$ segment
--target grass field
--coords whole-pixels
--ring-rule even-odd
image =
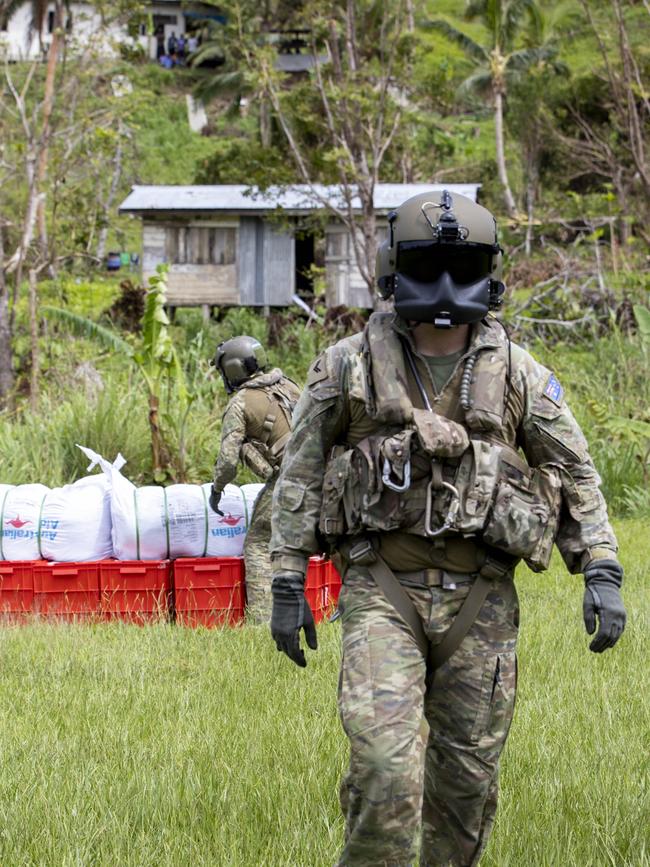
[[[37,624],[0,629],[0,865],[216,865],[316,867],[334,864],[343,831],[337,800],[337,782],[346,762],[346,747],[336,714],[335,689],[339,653],[337,624],[321,626],[319,653],[309,655],[309,668],[300,671],[276,651],[265,628],[191,631],[162,624],[143,628],[114,624],[88,626]],[[650,676],[649,528],[641,521],[617,524],[627,578],[628,629],[616,648],[600,657],[588,652],[581,621],[581,580],[567,576],[558,560],[546,575],[519,574],[522,617],[519,694],[516,715],[502,765],[502,792],[497,825],[481,867],[650,865]]]

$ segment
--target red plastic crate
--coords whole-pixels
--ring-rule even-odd
[[[5,618],[13,619],[23,617],[29,614],[32,609],[34,592],[33,577],[33,569],[34,561],[0,561],[0,615]]]
[[[102,617],[106,619],[118,619],[138,623],[150,622],[169,618],[172,586],[172,569],[170,560],[154,561],[130,561],[104,560],[99,563],[99,574]]]
[[[52,616],[68,619],[87,619],[96,617],[100,614],[99,562],[69,563],[56,563],[45,561],[34,561],[33,568],[34,596],[32,608],[34,612],[46,616]]]
[[[305,584],[305,596],[312,610],[315,621],[319,622],[331,613],[336,605],[336,601],[332,598],[331,577],[331,562],[324,557],[310,557]]]
[[[335,607],[338,603],[338,599],[342,585],[342,580],[338,571],[332,561],[328,561],[328,565],[329,569],[328,578],[330,597],[330,603]]]
[[[240,557],[225,557],[221,558],[181,558],[174,561],[174,600],[176,623],[188,626],[202,625],[212,627],[226,624],[234,625],[243,621],[245,612],[244,560]]]

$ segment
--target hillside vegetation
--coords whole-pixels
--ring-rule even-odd
[[[354,0],[355,40],[346,39],[342,3],[255,4],[246,0],[226,0],[227,23],[208,30],[202,51],[223,61],[220,66],[165,69],[133,59],[103,60],[89,53],[59,56],[46,130],[48,65],[5,67],[0,132],[3,142],[0,203],[0,440],[2,481],[59,484],[82,475],[84,465],[73,444],[78,440],[111,457],[120,449],[128,459],[127,473],[136,481],[210,478],[225,396],[207,364],[217,341],[240,332],[253,333],[270,346],[271,360],[301,382],[315,353],[360,323],[358,318],[330,316],[327,328],[310,324],[296,312],[276,311],[270,320],[244,310],[219,311],[218,321],[204,323],[196,310],[183,310],[169,327],[191,403],[179,399],[177,374],[161,391],[162,422],[173,459],[162,474],[150,455],[146,393],[130,355],[141,343],[138,271],[106,277],[103,260],[108,250],[140,252],[140,221],[117,214],[117,207],[133,183],[281,183],[323,181],[365,186],[376,181],[479,182],[482,201],[496,212],[506,256],[507,302],[502,315],[513,336],[556,372],[589,439],[613,510],[622,514],[644,514],[649,510],[650,388],[647,371],[650,336],[648,245],[648,81],[650,16],[646,4],[563,2],[528,4],[508,0],[460,5],[446,0],[384,4]],[[311,30],[303,50],[327,52],[340,60],[302,78],[283,79],[271,66],[277,44],[264,38],[269,30],[307,24]],[[203,136],[189,131],[185,97],[198,91],[205,95],[209,122]],[[369,280],[374,270],[373,225],[361,225]],[[313,303],[322,314],[322,270],[315,268]],[[84,328],[47,311],[53,307],[89,321]],[[500,155],[496,123],[501,104],[504,152]],[[129,15],[128,4],[116,4],[114,14]]]

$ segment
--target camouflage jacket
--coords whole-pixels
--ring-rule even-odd
[[[220,491],[235,478],[240,459],[263,481],[271,477],[279,465],[284,447],[289,437],[291,414],[300,394],[300,388],[277,368],[267,373],[258,373],[237,389],[227,406],[222,419],[221,446],[214,470],[213,485],[216,490]]]
[[[522,451],[530,467],[551,463],[561,468],[561,512],[556,542],[570,572],[580,571],[590,559],[615,556],[618,545],[608,520],[606,505],[599,488],[600,480],[589,455],[585,438],[565,402],[562,387],[553,374],[522,348],[508,340],[503,329],[493,318],[474,325],[469,346],[443,390],[437,393],[426,363],[416,350],[409,330],[395,314],[374,314],[364,332],[342,340],[318,357],[309,370],[307,385],[294,412],[291,438],[287,445],[274,496],[271,548],[275,572],[284,569],[304,570],[308,557],[323,546],[318,530],[323,493],[323,480],[331,449],[339,444],[351,448],[369,435],[389,433],[404,428],[416,408],[424,406],[414,386],[415,378],[403,358],[381,370],[381,352],[368,352],[368,333],[377,332],[376,345],[406,342],[420,379],[425,384],[433,411],[465,427],[470,432]],[[470,399],[464,410],[458,397],[469,357],[475,359],[472,377],[466,381]],[[448,538],[448,543],[464,547],[481,544],[481,539]],[[465,571],[452,556],[440,565],[453,571]],[[381,408],[374,395],[382,392]],[[417,542],[411,536],[409,548]]]

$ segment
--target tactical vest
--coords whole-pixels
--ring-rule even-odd
[[[461,421],[452,420],[435,409],[416,409],[409,394],[407,369],[410,349],[394,329],[392,314],[373,314],[365,330],[361,352],[348,358],[348,396],[364,403],[366,412],[378,425],[378,431],[351,446],[335,446],[325,469],[319,530],[333,545],[342,536],[399,530],[433,539],[454,534],[477,539],[512,556],[522,558],[536,571],[547,568],[559,520],[560,498],[560,476],[557,467],[548,464],[532,468],[504,438],[503,425],[506,402],[508,359],[507,345],[494,326],[484,326],[464,357],[459,404],[449,411]]]
[[[291,416],[299,395],[298,386],[278,369],[251,379],[238,389],[245,392],[246,416],[261,420],[256,424],[254,433],[242,447],[241,454],[242,461],[260,478],[268,479],[275,474],[281,463],[283,452],[290,437]]]

